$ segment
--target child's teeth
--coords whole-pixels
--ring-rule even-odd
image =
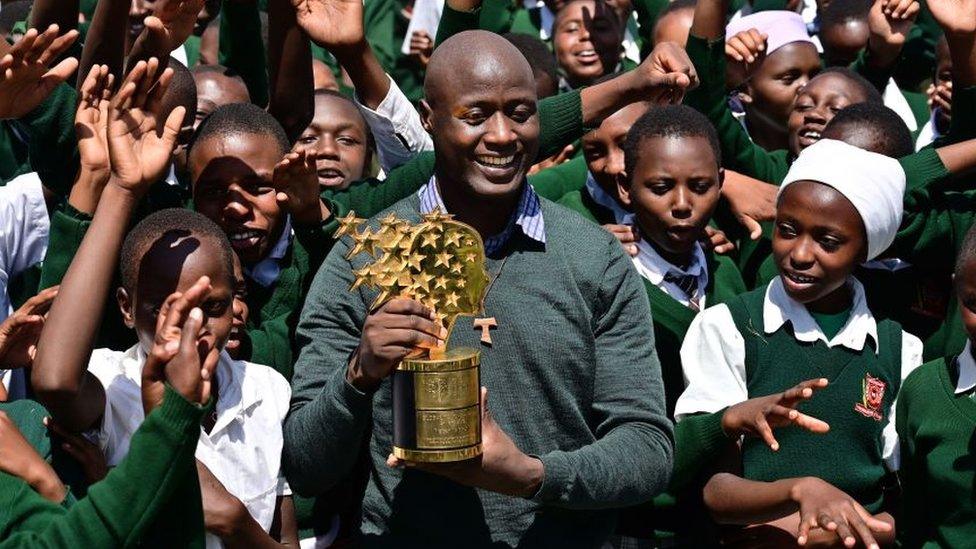
[[[491,165],[500,166],[506,165],[510,163],[514,160],[514,156],[500,157],[487,156],[479,157],[479,161],[485,164]]]

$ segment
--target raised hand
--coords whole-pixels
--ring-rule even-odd
[[[296,11],[296,21],[309,37],[313,41],[320,46],[332,51],[351,47],[362,46],[365,41],[365,34],[363,20],[363,0],[290,0]]]
[[[304,151],[298,152],[289,152],[275,167],[273,175],[273,184],[276,190],[276,198],[280,206],[291,214],[292,218],[297,225],[309,226],[317,224],[329,216],[329,211],[320,198],[320,189],[316,167],[317,156],[314,152]]]
[[[536,492],[543,478],[544,468],[541,461],[522,452],[494,420],[487,406],[487,390],[482,386],[481,395],[482,455],[476,458],[454,463],[416,463],[399,460],[391,454],[386,463],[392,467],[404,466],[419,469],[444,476],[458,483],[516,497],[528,497]]]
[[[947,35],[964,36],[968,35],[971,39],[976,31],[976,0],[931,0],[928,4],[928,9]]]
[[[811,530],[818,527],[836,533],[846,547],[852,547],[859,541],[867,548],[878,549],[879,545],[875,539],[874,534],[891,532],[892,525],[875,517],[849,495],[828,483],[816,477],[806,477],[798,480],[791,490],[791,497],[799,506],[800,521],[797,536],[797,543],[802,546],[807,543]]]
[[[185,112],[185,107],[179,106],[173,109],[161,125],[162,99],[174,74],[170,68],[160,72],[159,60],[152,58],[147,62],[141,61],[136,64],[110,102],[107,140],[113,180],[125,189],[141,194],[162,177],[168,167]]]
[[[725,45],[725,53],[728,58],[741,63],[752,64],[761,58],[765,52],[766,46],[767,35],[753,28],[742,31],[728,38]]]
[[[686,91],[695,88],[698,84],[698,78],[697,73],[686,52],[677,44],[665,42],[655,46],[651,53],[636,70],[640,76],[645,93],[641,99],[658,103],[668,103],[673,104],[680,103]]]
[[[410,55],[415,57],[420,65],[425,68],[429,62],[434,46],[433,38],[425,31],[418,30],[413,32],[410,38]]]
[[[435,320],[434,312],[416,301],[405,298],[397,298],[385,303],[367,317],[363,328],[359,346],[351,359],[347,372],[347,378],[353,385],[361,390],[373,390],[388,376],[399,362],[419,348],[431,348],[442,345],[447,332]]]
[[[29,299],[26,303],[0,323],[0,368],[20,368],[30,366],[36,353],[37,342],[44,324],[45,316],[58,292],[58,286],[47,289]]]
[[[895,62],[920,9],[919,0],[875,0],[870,11],[868,17],[870,33],[868,47],[873,53],[879,56],[882,64],[886,65]]]
[[[204,349],[197,346],[198,335],[204,323],[199,305],[205,301],[211,289],[209,277],[203,276],[185,292],[176,292],[166,299],[157,316],[157,324],[153,347],[147,358],[142,374],[142,395],[145,414],[161,404],[164,390],[166,380],[189,401],[204,403],[209,397],[209,379],[219,356],[219,349]],[[193,353],[188,352],[192,345]]]
[[[722,427],[726,434],[735,436],[748,435],[760,437],[774,451],[779,450],[779,444],[773,435],[772,429],[793,425],[815,433],[825,433],[829,431],[829,424],[797,411],[796,406],[812,397],[815,391],[825,388],[828,384],[828,379],[814,379],[805,381],[782,393],[750,399],[730,407],[722,415]]]
[[[602,227],[612,234],[621,244],[628,255],[632,257],[637,256],[639,252],[637,244],[640,240],[639,232],[636,226],[623,224],[607,224]]]
[[[758,240],[762,234],[762,227],[759,223],[774,220],[778,187],[726,169],[722,191],[722,195],[729,203],[730,208],[737,219],[749,233],[750,240]]]
[[[147,31],[153,34],[155,39],[163,41],[170,52],[183,44],[192,33],[197,20],[198,15],[203,8],[205,0],[161,0],[155,4],[154,13],[145,19],[144,24]]]
[[[77,31],[72,30],[59,37],[57,25],[52,25],[41,34],[35,29],[29,29],[18,43],[11,47],[10,51],[0,60],[0,119],[16,119],[22,117],[42,103],[53,90],[77,69],[78,61],[74,58],[64,59],[52,68],[47,67],[70,47],[78,35]]]
[[[80,157],[81,169],[89,171],[103,186],[110,176],[110,161],[107,140],[108,114],[114,80],[114,76],[108,72],[108,65],[93,65],[79,89],[79,101],[75,117],[75,129]]]
[[[720,255],[727,255],[735,250],[735,245],[728,237],[725,232],[710,226],[706,226],[701,240],[707,248]]]

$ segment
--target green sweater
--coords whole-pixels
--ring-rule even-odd
[[[905,547],[971,547],[976,536],[976,501],[973,497],[973,487],[976,483],[972,442],[976,429],[976,403],[970,394],[955,395],[958,367],[954,358],[942,358],[923,365],[906,378],[898,397],[896,423],[901,446],[901,464],[899,473],[903,494],[901,499],[903,508],[898,520],[900,542]]]
[[[362,255],[346,261],[348,238],[340,241],[322,266],[303,312],[297,339],[302,350],[295,368],[292,411],[286,420],[283,466],[293,489],[300,494],[321,494],[346,475],[355,464],[355,449],[368,438],[372,473],[363,503],[366,546],[452,546],[481,547],[496,544],[538,546],[591,547],[600,545],[613,531],[617,508],[647,500],[665,488],[671,467],[671,427],[666,415],[659,367],[647,329],[652,318],[637,274],[613,236],[545,199],[541,200],[547,239],[544,247],[518,234],[487,267],[491,273],[500,273],[485,300],[485,313],[498,319],[491,347],[479,343],[480,332],[462,318],[452,333],[450,347],[472,346],[481,350],[481,383],[488,388],[493,418],[523,452],[540,457],[545,466],[545,480],[533,499],[515,498],[462,486],[438,476],[411,469],[391,469],[384,464],[391,447],[391,396],[389,379],[373,394],[363,394],[344,381],[349,356],[359,343],[363,323],[375,290],[346,291],[353,278],[352,269],[366,262]],[[415,195],[391,209],[404,219],[418,221],[419,200]],[[538,331],[545,327],[546,341],[539,341]]]
[[[204,539],[203,518],[198,487],[194,499],[176,500],[184,487],[197,485],[194,456],[204,409],[190,403],[167,385],[163,404],[149,415],[132,438],[128,456],[100,482],[91,486],[87,496],[67,509],[44,499],[22,480],[0,472],[0,547],[54,548],[134,546],[144,539],[146,544],[161,546],[173,545],[202,547]],[[171,528],[171,536],[159,537],[147,533],[152,524],[179,516],[179,528]]]
[[[830,433],[822,435],[799,429],[787,429],[776,432],[781,448],[777,453],[770,450],[760,438],[746,438],[742,446],[743,478],[769,482],[777,479],[811,476],[821,478],[847,493],[874,514],[881,509],[885,468],[882,457],[882,432],[887,422],[887,414],[901,384],[901,352],[902,328],[891,320],[880,321],[877,326],[878,342],[869,340],[861,351],[854,351],[842,346],[829,347],[821,341],[803,343],[796,340],[789,322],[770,335],[762,331],[765,288],[759,288],[726,303],[745,342],[745,370],[748,395],[752,398],[781,392],[805,380],[823,377],[831,381],[829,386],[803,405],[802,412],[827,422],[831,427]],[[880,395],[875,399],[869,389],[869,381],[882,383]]]

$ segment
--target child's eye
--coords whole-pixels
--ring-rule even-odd
[[[318,140],[316,136],[302,136],[299,140],[300,145],[301,144],[311,144]]]
[[[662,195],[666,194],[673,188],[672,184],[665,182],[657,182],[649,184],[649,189],[654,193],[658,195]]]
[[[822,248],[826,251],[832,252],[837,250],[841,246],[842,242],[836,238],[830,237],[822,237],[819,241]]]
[[[348,136],[340,136],[337,140],[338,143],[348,146],[354,146],[359,144],[358,140],[352,137]]]
[[[709,180],[700,180],[696,181],[692,181],[690,186],[693,192],[699,194],[703,194],[709,191],[712,187],[712,182]]]
[[[780,223],[776,226],[778,234],[782,237],[787,238],[796,237],[796,232],[794,228],[791,224],[787,223]]]

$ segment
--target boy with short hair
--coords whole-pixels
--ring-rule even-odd
[[[794,164],[779,195],[773,250],[780,276],[770,284],[703,312],[693,321],[680,352],[688,384],[674,411],[680,419],[690,413],[712,412],[752,396],[781,390],[811,376],[825,377],[830,383],[803,410],[830,424],[830,433],[818,437],[795,430],[784,431],[778,453],[750,440],[733,447],[728,460],[708,482],[704,494],[706,504],[720,523],[744,525],[763,523],[794,534],[801,545],[814,535],[842,541],[849,547],[858,539],[873,547],[876,534],[893,540],[893,517],[886,513],[882,478],[898,468],[897,437],[894,431],[894,403],[901,381],[921,363],[922,343],[891,320],[877,321],[866,303],[863,286],[850,275],[859,264],[876,257],[889,247],[900,224],[905,177],[897,161],[834,140],[822,140],[805,150]]]
[[[149,365],[173,345],[178,331],[172,327],[193,312],[202,327],[197,347],[206,368],[214,369],[216,408],[204,420],[197,454],[201,467],[217,477],[235,497],[224,503],[230,514],[208,514],[207,529],[227,541],[267,539],[273,522],[282,525],[277,538],[297,542],[289,489],[280,474],[281,428],[291,390],[283,377],[269,367],[233,360],[223,350],[232,325],[234,288],[232,251],[224,233],[212,221],[182,208],[157,212],[147,217],[121,242],[135,205],[167,166],[185,110],[179,106],[168,115],[161,137],[155,133],[163,96],[173,73],[168,68],[151,88],[158,66],[155,59],[137,64],[109,105],[107,140],[112,174],[97,206],[95,217],[64,279],[39,342],[32,375],[32,386],[58,423],[75,433],[94,429],[110,466],[119,462],[127,454],[131,438],[144,417],[143,399],[159,397],[159,388],[151,384]],[[115,264],[120,264],[123,282],[116,294],[125,324],[136,331],[138,343],[125,352],[91,348]],[[202,483],[209,506],[213,504],[217,483]],[[218,538],[208,538],[208,545],[218,546]]]

